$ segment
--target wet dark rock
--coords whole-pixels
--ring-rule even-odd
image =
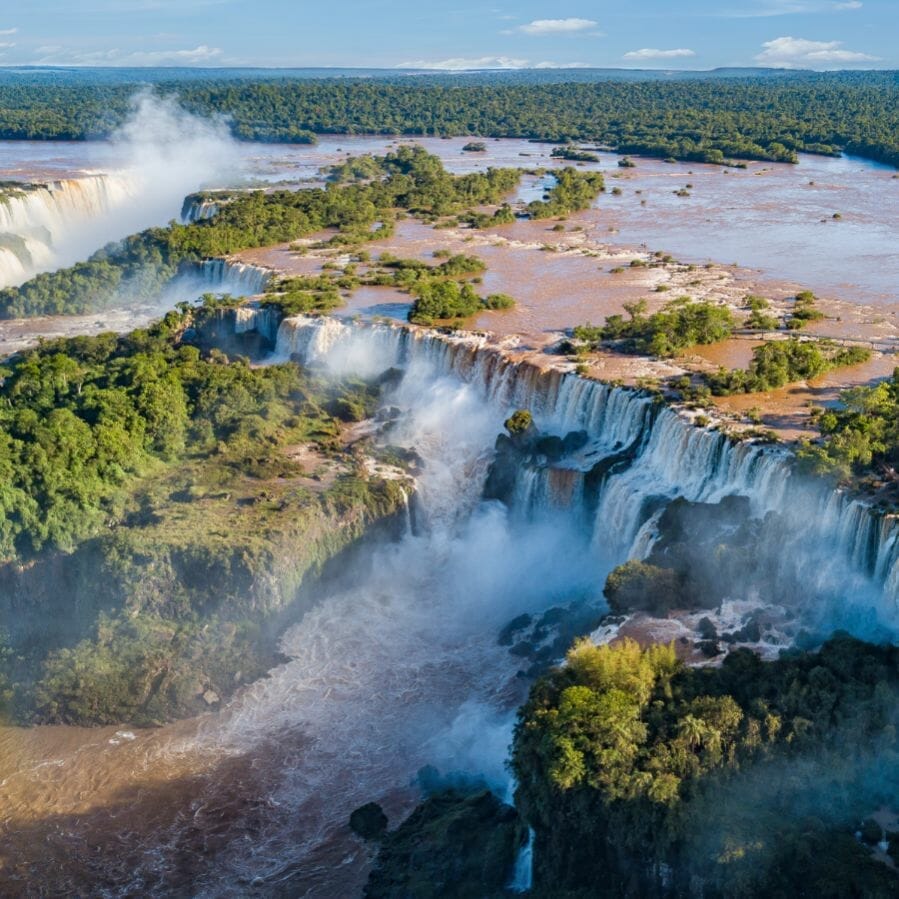
[[[525,455],[516,447],[511,438],[501,433],[497,438],[495,446],[495,456],[488,473],[483,493],[484,499],[494,499],[510,505],[513,496],[518,474],[526,459]]]
[[[532,465],[541,468],[552,467],[563,461],[567,456],[583,448],[589,440],[586,430],[569,432],[564,438],[556,435],[542,433],[530,422],[516,427],[508,433],[498,435],[495,445],[495,455],[488,474],[483,495],[485,499],[497,499],[509,505],[513,499],[516,483],[522,469]]]
[[[503,803],[487,790],[468,795],[454,790],[433,795],[422,803],[400,827],[385,836],[363,895],[369,899],[428,899],[451,897],[458,899],[489,899],[503,895],[518,851],[526,839],[526,829],[515,809]]]
[[[404,370],[396,367],[390,367],[380,374],[376,380],[377,385],[383,387],[396,387],[402,380],[405,374]]]
[[[388,818],[379,804],[374,802],[370,802],[352,811],[348,825],[354,833],[366,840],[377,840],[382,838],[387,829],[388,823]]]
[[[570,454],[578,451],[588,444],[589,438],[587,431],[583,430],[569,432],[563,439],[563,450],[564,454]]]
[[[402,410],[395,406],[387,406],[381,408],[376,412],[375,421],[382,422],[393,422],[399,420],[402,414]]]
[[[533,643],[529,641],[520,641],[511,647],[509,651],[514,656],[526,658],[531,656],[535,653],[535,648]]]
[[[718,640],[718,633],[716,628],[712,621],[707,617],[703,617],[698,624],[699,635],[705,640]]]
[[[531,663],[524,674],[529,677],[536,677],[563,658],[576,638],[592,632],[606,617],[598,606],[586,600],[578,600],[567,605],[554,607],[538,616],[522,615],[508,623],[500,633],[500,645],[510,646],[509,653],[518,658],[525,659]]]
[[[564,444],[562,438],[554,435],[549,435],[537,439],[534,446],[535,452],[540,455],[546,458],[547,462],[557,462],[564,456]]]
[[[746,624],[732,635],[735,642],[756,643],[761,640],[761,628],[758,620],[754,615]]]
[[[525,613],[518,616],[504,626],[500,633],[498,640],[498,645],[505,646],[512,646],[514,635],[530,625],[533,620],[531,615]]]
[[[729,596],[735,584],[756,583],[774,596],[789,586],[778,578],[772,553],[776,545],[776,521],[752,519],[749,498],[729,495],[717,503],[692,502],[679,498],[672,501],[658,496],[641,511],[641,520],[645,521],[662,509],[657,526],[657,536],[651,552],[643,562],[623,565],[610,574],[605,591],[611,605],[621,611],[628,609],[661,613],[676,609],[713,609]],[[717,633],[701,634],[705,639],[717,639]],[[733,635],[738,642],[745,639],[740,635]]]

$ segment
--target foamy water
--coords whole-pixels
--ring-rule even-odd
[[[204,896],[272,894],[288,883],[295,896],[357,895],[368,867],[368,850],[345,829],[351,809],[371,799],[382,800],[394,815],[409,810],[416,794],[408,787],[422,765],[483,775],[503,793],[509,789],[504,765],[515,707],[523,700],[524,682],[514,677],[520,663],[495,643],[500,628],[519,612],[540,610],[575,589],[593,589],[601,573],[589,556],[572,565],[577,534],[553,519],[511,523],[503,506],[479,500],[493,442],[509,409],[485,396],[480,388],[423,361],[410,367],[402,386],[390,400],[406,412],[391,442],[415,447],[427,463],[419,484],[418,532],[374,551],[370,561],[283,636],[282,651],[291,659],[235,698],[220,714],[125,738],[121,728],[98,732],[52,728],[6,732],[6,745],[14,750],[22,734],[28,751],[1,753],[0,800],[12,858],[34,883],[54,889],[107,882],[109,894],[175,891],[175,885]],[[103,850],[84,865],[85,841],[111,832],[131,798],[145,795],[146,820],[133,820],[111,857]],[[382,369],[394,361],[374,345],[369,365]],[[36,833],[51,845],[37,859],[29,847]],[[335,354],[338,367],[351,357]]]

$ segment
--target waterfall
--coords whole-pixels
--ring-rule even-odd
[[[238,307],[234,311],[235,318],[234,327],[235,334],[239,334],[256,331],[268,340],[271,344],[275,344],[282,316],[279,311],[271,308],[247,305]]]
[[[23,184],[19,187],[0,189],[0,288],[21,283],[37,272],[50,267],[56,262],[60,244],[72,240],[91,221],[101,219],[113,210],[134,200],[134,184],[126,175],[92,175],[37,184]]]
[[[531,889],[533,877],[533,854],[535,835],[533,828],[528,828],[528,838],[526,842],[521,848],[516,859],[513,875],[508,887],[513,893],[526,893]]]
[[[207,293],[219,295],[228,294],[234,297],[246,297],[259,295],[263,292],[272,272],[258,266],[218,258],[183,265],[176,276],[168,284],[160,301],[163,306],[170,306],[179,301],[196,299]],[[235,326],[243,331],[256,329],[256,324],[249,324],[249,311],[244,318],[238,316]],[[266,335],[274,342],[279,317],[266,324]],[[255,314],[260,314],[265,310],[257,310]]]
[[[220,207],[218,203],[207,196],[194,194],[186,197],[182,206],[181,217],[182,222],[187,224],[214,217],[218,212]]]
[[[659,403],[645,393],[577,377],[573,374],[510,361],[480,336],[443,334],[395,325],[345,322],[329,317],[297,317],[283,321],[278,334],[276,356],[326,368],[331,373],[373,376],[390,367],[407,368],[423,359],[435,370],[454,374],[478,388],[485,401],[507,410],[528,408],[541,430],[562,434],[583,429],[590,438],[584,447],[564,460],[564,467],[524,467],[517,479],[514,504],[529,513],[541,508],[574,507],[587,502],[587,480],[596,482],[592,508],[579,510],[588,516],[594,550],[611,565],[646,555],[656,535],[653,529],[659,509],[675,498],[712,503],[732,494],[748,497],[755,519],[776,512],[783,524],[776,531],[778,564],[798,575],[813,593],[847,605],[851,601],[873,605],[883,619],[893,616],[899,592],[899,518],[874,509],[850,492],[834,489],[822,480],[798,476],[789,450],[752,441],[733,441],[720,431],[695,426],[684,412]]]
[[[261,294],[271,276],[271,271],[259,266],[218,258],[203,261],[199,265],[200,280],[210,293],[229,293],[235,296],[251,296]]]

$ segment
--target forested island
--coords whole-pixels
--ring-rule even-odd
[[[578,643],[567,656],[567,664],[537,683],[519,717],[513,752],[520,810],[537,832],[534,896],[671,896],[701,893],[707,896],[771,895],[781,893],[876,897],[896,894],[896,874],[872,856],[874,844],[886,841],[891,855],[899,854],[899,834],[886,834],[869,816],[895,797],[896,752],[895,731],[895,649],[862,644],[845,636],[836,636],[815,653],[788,653],[779,661],[765,664],[749,651],[731,652],[720,668],[692,669],[677,661],[671,647],[641,648],[626,641],[610,647]]]
[[[21,286],[0,290],[0,315],[7,317],[77,313],[158,296],[183,265],[232,253],[239,250],[290,241],[327,229],[334,229],[333,244],[351,247],[388,235],[399,211],[431,219],[466,212],[476,205],[500,203],[519,181],[520,172],[508,168],[454,177],[445,171],[439,159],[420,148],[403,147],[381,158],[367,157],[337,167],[327,187],[300,191],[238,192],[220,200],[215,216],[184,225],[175,223],[163,228],[152,228],[111,245],[75,266],[39,275]],[[568,196],[577,184],[591,184],[585,199],[592,199],[602,187],[602,175],[570,172],[552,193],[547,215],[585,201],[582,196]]]
[[[185,108],[203,115],[218,114],[230,117],[234,134],[245,141],[312,142],[318,134],[363,134],[510,137],[559,142],[588,141],[616,148],[619,152],[716,163],[736,158],[794,162],[798,151],[834,155],[845,152],[899,166],[899,84],[894,72],[758,73],[716,78],[713,73],[669,80],[603,73],[591,81],[589,72],[539,79],[528,73],[485,74],[453,77],[445,75],[318,79],[271,77],[189,78],[177,75],[155,80],[154,90],[177,96]],[[107,79],[23,72],[15,81],[0,81],[0,139],[93,140],[109,134],[124,119],[137,83],[110,83]]]

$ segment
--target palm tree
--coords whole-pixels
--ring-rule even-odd
[[[702,744],[707,732],[707,727],[701,719],[689,714],[683,717],[678,724],[678,735],[686,739],[688,745],[692,748],[696,748]]]

